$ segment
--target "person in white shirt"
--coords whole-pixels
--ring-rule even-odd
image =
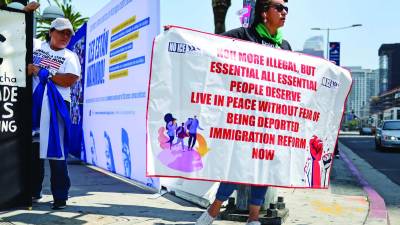
[[[35,43],[33,54],[33,63],[28,65],[28,75],[32,75],[33,93],[33,129],[40,129],[40,142],[33,145],[34,154],[33,169],[33,190],[32,197],[33,201],[37,200],[41,198],[41,192],[44,175],[44,159],[48,159],[51,170],[51,190],[54,198],[53,209],[61,209],[66,207],[70,185],[66,159],[68,155],[69,140],[68,139],[70,119],[69,110],[69,106],[71,99],[70,94],[70,86],[79,79],[81,71],[80,63],[76,54],[66,48],[74,34],[73,26],[68,19],[62,18],[58,18],[52,21],[50,28],[47,42]]]

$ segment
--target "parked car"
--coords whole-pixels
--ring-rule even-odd
[[[360,127],[359,133],[361,134],[359,135],[373,135],[373,129],[370,127]]]
[[[378,150],[382,150],[388,148],[400,148],[400,120],[386,120],[381,122],[381,124],[377,127],[375,137],[375,143],[376,147]]]

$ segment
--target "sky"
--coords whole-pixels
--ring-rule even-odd
[[[325,42],[327,35],[327,31],[314,31],[310,29],[314,27],[325,28],[331,28],[345,27],[354,24],[362,24],[362,26],[343,30],[331,30],[329,41],[331,42],[336,41],[341,43],[341,66],[361,66],[366,69],[379,69],[379,63],[378,50],[382,43],[400,43],[400,31],[399,27],[400,15],[398,11],[400,7],[400,1],[396,0],[377,1],[367,0],[288,0],[289,13],[285,25],[283,29],[284,37],[291,45],[293,50],[302,50],[305,40],[313,36],[322,35]],[[212,33],[214,32],[213,16],[211,0],[160,0],[160,22],[161,26],[168,25],[176,25]],[[85,16],[89,17],[93,15],[112,0],[93,0],[89,1],[79,0],[72,0],[74,8]],[[243,0],[231,0],[232,4],[228,11],[226,22],[226,29],[229,30],[241,26],[237,13],[242,7]],[[42,0],[42,10],[47,6],[46,1]],[[322,46],[326,49],[326,41]]]

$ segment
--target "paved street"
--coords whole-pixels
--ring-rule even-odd
[[[382,152],[375,150],[374,140],[372,136],[353,136],[351,137],[340,137],[339,140],[341,144],[340,149],[349,153],[349,157],[352,159],[354,164],[358,169],[367,181],[382,197],[385,201],[390,218],[391,224],[400,224],[400,162],[400,151],[388,152]]]
[[[392,149],[384,151],[375,150],[374,137],[370,136],[358,136],[356,137],[346,137],[340,138],[340,142],[349,147],[352,151],[365,160],[372,166],[380,172],[386,175],[390,180],[399,185],[400,185],[400,150],[394,150]]]

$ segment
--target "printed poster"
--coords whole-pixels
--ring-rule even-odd
[[[137,181],[154,188],[159,188],[159,180],[145,176],[146,122],[146,109],[151,56],[152,41],[159,32],[159,1],[135,0],[112,1],[108,4],[88,21],[87,28],[85,68],[84,98],[83,117],[83,134],[85,145],[87,162],[112,172]]]
[[[284,187],[327,188],[329,184],[329,176],[333,158],[333,153],[344,108],[344,104],[350,90],[352,82],[350,72],[326,60],[294,52],[276,49],[253,43],[177,27],[172,27],[156,38],[154,44],[149,87],[148,114],[147,175],[158,177],[175,177],[198,180],[223,181],[247,184],[280,186]]]

